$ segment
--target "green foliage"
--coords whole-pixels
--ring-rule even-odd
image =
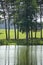
[[[37,0],[32,0],[32,6],[35,8],[37,8],[38,4],[37,5]],[[33,3],[34,3],[34,4],[33,5]]]
[[[4,0],[9,3],[13,3],[14,8],[15,6],[14,10],[16,10],[12,12],[14,17],[14,25],[17,24],[18,25],[19,24],[21,30],[26,31],[26,28],[29,32],[31,25],[32,23],[33,25],[32,19],[33,21],[33,16],[35,16],[35,10],[37,7],[37,0]],[[33,3],[34,3],[34,4],[33,5]]]
[[[5,0],[6,3],[13,3],[15,1],[13,0]]]
[[[20,14],[21,18],[20,30],[24,31],[28,30],[29,31],[32,25],[33,26],[34,26],[32,20],[33,20],[33,16],[35,16],[35,12],[37,5],[36,1],[34,0],[30,1],[32,0],[28,1],[30,0],[26,1],[28,0],[24,0],[23,5],[20,6],[23,8],[20,10],[23,10],[21,16]],[[25,5],[24,7],[21,6]],[[35,3],[34,5],[32,4]],[[24,4],[24,2],[25,2],[25,3]]]

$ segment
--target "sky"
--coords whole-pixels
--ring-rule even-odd
[[[40,22],[40,17],[37,17],[37,22]],[[3,18],[5,18],[1,16],[3,15],[0,15],[0,18]],[[43,17],[41,18],[42,20],[43,23]]]
[[[38,17],[37,20],[37,22],[40,22],[40,17]],[[42,20],[43,23],[43,18],[41,18]]]

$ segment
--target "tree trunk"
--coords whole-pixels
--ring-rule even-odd
[[[17,39],[19,39],[19,26],[17,24]]]
[[[35,40],[36,38],[36,34],[37,32],[35,30]]]
[[[15,24],[14,26],[14,30],[15,36],[14,34],[15,37],[14,37],[16,41],[16,29]]]
[[[30,38],[30,30],[29,32],[29,40]]]
[[[6,17],[5,16],[7,15],[7,11],[6,13],[7,10],[6,3],[5,1],[4,5],[2,1],[1,5],[3,9],[4,15],[5,24],[5,28],[6,40],[7,38],[7,26]],[[6,11],[4,10],[5,8],[6,10]]]
[[[10,38],[10,18],[8,18],[8,41]]]
[[[5,28],[6,40],[7,38],[7,25],[5,15],[6,14],[4,10],[4,5],[2,3],[2,7],[4,12],[4,18],[5,24]]]
[[[31,27],[31,40],[33,36],[32,35],[32,24]]]
[[[35,27],[36,25],[35,30],[35,39],[37,35],[37,8],[36,10],[36,16],[35,14],[36,18],[36,22]]]
[[[28,30],[26,30],[26,42],[28,46]]]
[[[5,30],[6,38],[7,40],[7,27],[6,18],[5,20]]]
[[[40,6],[40,18],[41,30],[41,40],[42,38],[42,14],[41,3]]]

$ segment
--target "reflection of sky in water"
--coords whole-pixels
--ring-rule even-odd
[[[12,45],[12,46],[7,46],[7,47],[6,46],[0,46],[0,65],[5,65],[5,60],[6,60],[6,65],[8,65],[8,56],[9,56],[9,65],[14,65],[14,64],[17,64],[17,62],[18,60],[17,59],[18,59],[18,53],[17,52],[18,52],[18,48],[19,48],[19,53],[22,53],[21,55],[23,54],[25,54],[25,57],[26,57],[26,49],[27,49],[27,47],[26,46],[14,46]],[[30,46],[28,48],[29,51],[28,51],[28,55],[29,56],[28,59],[29,59],[29,65],[31,65],[31,62],[32,62],[32,65],[36,65],[36,62],[37,62],[37,65],[41,65],[42,62],[42,65],[43,65],[43,46]],[[24,49],[24,52],[23,52],[23,49]],[[5,59],[5,56],[6,56],[6,59]],[[6,50],[6,48],[8,49]],[[19,62],[21,62],[20,60]],[[8,53],[8,52],[10,52]],[[41,50],[42,50],[42,51]],[[6,53],[5,53],[6,52]],[[5,55],[6,54],[6,55]],[[20,55],[20,54],[19,54]]]
[[[40,52],[41,48],[39,45],[37,48],[37,58],[38,62],[37,60],[37,65],[40,65],[41,59],[41,50]]]
[[[5,46],[3,47],[4,46],[0,46],[0,65],[4,65],[5,59]]]

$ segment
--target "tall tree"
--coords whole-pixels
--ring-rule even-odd
[[[27,0],[29,1],[25,0],[24,1],[24,3],[22,0],[23,4],[24,5],[21,5],[25,7],[22,7],[23,12],[24,13],[20,15],[22,15],[21,20],[21,27],[20,25],[21,30],[26,32],[26,40],[28,44],[28,33],[30,30],[31,28],[31,38],[32,36],[32,29],[34,25],[32,24],[34,24],[33,20],[35,15],[36,5],[36,1],[32,0]],[[33,1],[35,4],[33,6]]]
[[[6,5],[6,7],[8,18],[7,17],[8,23],[8,39],[10,39],[10,20],[12,12],[12,7],[11,9],[12,3],[15,1],[11,0],[4,0]]]
[[[42,8],[43,0],[37,0],[38,5],[40,8],[40,24],[41,34],[40,32],[41,35],[41,39],[42,37]]]
[[[17,39],[19,39],[19,23],[18,25],[19,19],[19,1],[16,0],[14,4],[15,8],[14,11],[15,9],[14,18],[14,23],[15,35],[15,39],[17,37]],[[17,36],[16,35],[16,29],[17,27]],[[15,28],[15,24],[18,26],[16,27]]]
[[[7,40],[7,28],[6,17],[5,18],[6,14],[6,11],[3,9],[6,9],[6,7],[3,3],[5,2],[3,1],[2,0],[1,5],[3,10],[3,14],[5,23],[5,28],[6,38]]]

